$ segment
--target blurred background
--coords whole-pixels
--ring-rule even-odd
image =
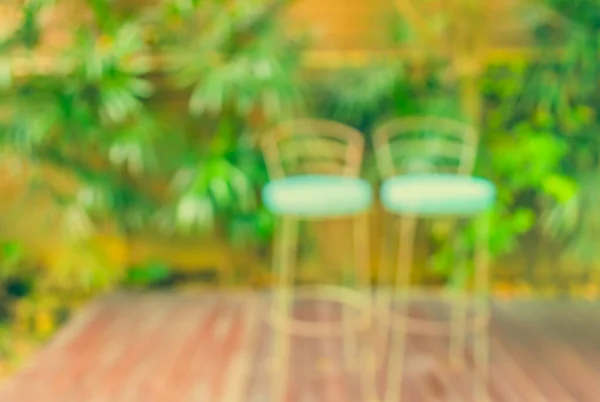
[[[423,113],[471,120],[480,132],[477,175],[491,179],[499,188],[492,216],[493,293],[498,298],[598,298],[600,275],[597,240],[600,235],[600,101],[597,89],[600,72],[600,5],[597,0],[92,0],[2,0],[0,12],[0,377],[8,377],[52,337],[78,308],[100,296],[125,289],[134,292],[157,290],[202,292],[206,289],[260,289],[269,286],[274,218],[261,205],[260,192],[268,177],[258,144],[262,133],[275,123],[298,114],[336,120],[360,129],[369,143],[374,126],[394,116]],[[328,222],[302,228],[300,283],[327,282],[348,253],[348,228],[345,222]],[[452,283],[452,250],[443,239],[456,236],[471,247],[472,231],[455,232],[437,223],[418,236],[418,280],[431,284]],[[377,268],[396,255],[378,209],[372,214],[372,277],[385,283]],[[367,152],[363,174],[376,187],[379,178],[373,157]]]

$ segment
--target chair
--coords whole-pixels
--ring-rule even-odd
[[[263,201],[266,207],[277,216],[279,222],[275,237],[274,256],[274,288],[270,319],[276,330],[273,345],[272,371],[284,377],[272,382],[272,402],[278,402],[284,399],[287,382],[287,365],[289,361],[289,335],[315,337],[341,336],[343,341],[344,359],[349,366],[356,369],[359,350],[357,344],[358,334],[370,326],[371,316],[371,297],[369,293],[368,262],[368,214],[372,201],[372,189],[369,183],[359,178],[363,153],[364,141],[361,133],[340,123],[311,119],[301,119],[280,124],[266,134],[262,143],[264,156],[271,179],[263,189]],[[348,217],[353,219],[354,252],[355,262],[352,283],[348,286],[318,286],[306,289],[295,289],[294,284],[295,264],[298,242],[299,220],[339,219]],[[342,304],[342,316],[338,322],[318,323],[294,319],[292,307],[296,298],[312,298],[335,301]]]
[[[488,349],[487,325],[489,316],[488,290],[487,219],[484,212],[492,206],[495,198],[495,187],[485,179],[472,177],[477,147],[477,133],[468,125],[445,118],[412,116],[393,119],[377,128],[373,138],[379,171],[383,179],[380,195],[382,204],[387,212],[399,217],[400,223],[400,240],[396,273],[392,293],[378,292],[376,303],[382,308],[385,324],[392,329],[389,347],[390,358],[388,366],[384,400],[396,402],[401,400],[406,336],[409,331],[429,335],[450,335],[450,361],[456,366],[463,365],[466,346],[467,327],[470,325],[474,335],[474,363],[477,380],[473,379],[476,402],[484,401],[487,395]],[[408,308],[412,292],[410,281],[413,258],[415,232],[418,219],[440,219],[445,218],[477,218],[477,225],[474,290],[472,297],[467,297],[466,280],[450,294],[451,317],[448,323],[419,320],[410,316]],[[466,274],[464,257],[457,267],[460,273]],[[469,307],[474,311],[471,318],[468,313]]]

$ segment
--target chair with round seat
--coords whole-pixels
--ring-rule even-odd
[[[277,381],[272,381],[272,402],[278,402],[285,399],[289,358],[289,336],[324,337],[341,336],[345,363],[356,369],[359,350],[358,337],[361,331],[367,331],[371,321],[371,299],[367,269],[368,261],[368,213],[373,199],[371,185],[359,177],[362,161],[364,142],[361,133],[340,123],[313,119],[301,119],[280,124],[265,135],[262,143],[264,156],[271,179],[263,189],[263,201],[268,210],[275,214],[278,220],[274,250],[274,286],[270,320],[275,329],[272,358],[272,373],[280,376]],[[353,223],[354,251],[355,261],[351,284],[324,285],[301,289],[294,285],[295,267],[297,257],[299,222],[309,220],[337,219],[351,218]],[[296,319],[293,313],[293,304],[297,298],[312,298],[340,303],[342,307],[341,319],[331,322],[313,322]]]
[[[477,132],[468,125],[447,118],[411,116],[394,119],[378,127],[374,134],[374,146],[378,165],[383,181],[380,192],[381,203],[387,212],[399,218],[400,232],[398,259],[391,293],[380,291],[377,295],[377,302],[386,325],[391,331],[384,401],[397,402],[401,398],[404,373],[406,337],[408,333],[420,333],[424,335],[450,335],[450,361],[457,367],[464,363],[468,326],[473,333],[475,378],[473,383],[476,402],[484,401],[487,396],[488,346],[487,324],[489,319],[488,280],[487,210],[492,206],[495,199],[495,186],[487,180],[471,176],[477,151]],[[458,278],[464,278],[450,294],[451,317],[448,322],[434,322],[419,320],[411,316],[408,308],[415,290],[410,283],[416,227],[419,219],[449,219],[476,219],[477,228],[473,295],[467,292],[465,258],[454,269]],[[474,310],[469,318],[469,309]]]

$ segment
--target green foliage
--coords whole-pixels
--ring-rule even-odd
[[[10,309],[9,305],[15,300],[22,297],[27,294],[32,285],[31,282],[31,272],[22,272],[22,266],[25,256],[23,247],[20,243],[12,241],[0,243],[0,294],[1,304],[4,310],[0,315],[5,315],[9,313],[8,309]]]
[[[169,279],[170,271],[163,264],[145,264],[125,272],[90,237],[94,232],[117,226],[122,238],[157,227],[170,234],[215,231],[228,233],[233,243],[260,246],[272,237],[272,217],[258,205],[258,191],[268,176],[256,144],[256,134],[273,121],[292,111],[300,101],[296,71],[304,41],[289,37],[279,24],[287,2],[260,0],[227,7],[219,0],[197,1],[168,0],[145,8],[127,9],[127,5],[105,0],[85,0],[80,3],[92,14],[63,27],[73,43],[53,56],[50,72],[38,65],[42,33],[42,13],[66,0],[37,0],[24,3],[19,27],[0,44],[0,152],[25,163],[31,194],[49,195],[61,212],[63,225],[70,237],[61,243],[73,246],[41,263],[24,260],[23,248],[15,242],[0,245],[0,360],[8,358],[15,346],[11,339],[26,339],[25,335],[48,336],[60,321],[61,311],[70,309],[73,295],[93,295],[115,287],[121,281],[130,286],[153,286]],[[180,99],[186,100],[187,108],[170,109]],[[17,65],[31,66],[24,72]]]
[[[149,263],[129,268],[124,283],[131,286],[141,286],[146,287],[156,285],[161,283],[168,279],[171,273],[170,269],[165,264],[158,262],[149,262]]]
[[[563,49],[556,59],[544,60],[522,71],[519,80],[530,84],[524,86],[520,96],[519,108],[513,115],[531,121],[530,125],[539,128],[537,139],[544,142],[531,145],[543,150],[539,155],[532,172],[527,172],[530,179],[536,178],[534,186],[540,194],[539,216],[544,231],[565,246],[564,255],[570,257],[572,262],[590,263],[592,245],[599,230],[597,208],[592,200],[596,197],[597,182],[594,178],[599,169],[600,151],[597,133],[599,129],[598,113],[600,104],[596,91],[600,69],[597,62],[600,51],[598,36],[600,24],[598,3],[593,1],[565,2],[558,0],[549,0],[549,4],[564,18],[560,20],[541,21],[539,28],[541,46],[554,54],[559,46]]]
[[[170,62],[176,82],[183,87],[192,89],[189,105],[191,113],[195,115],[209,114],[214,115],[222,114],[225,110],[235,115],[243,117],[258,109],[271,118],[279,117],[290,112],[291,101],[299,96],[298,87],[290,75],[297,63],[301,44],[284,34],[278,25],[280,21],[273,18],[284,5],[283,1],[268,2],[264,1],[245,3],[241,5],[225,7],[219,1],[206,1],[193,8],[182,7],[179,1],[173,5],[172,16],[178,22],[175,32],[171,32],[163,39],[165,48],[171,53]],[[203,27],[202,34],[198,35],[198,25]]]
[[[543,59],[508,63],[490,67],[483,76],[481,89],[485,100],[478,163],[475,174],[491,179],[498,186],[498,200],[490,215],[491,227],[490,249],[495,256],[520,251],[523,237],[546,234],[558,241],[575,260],[590,262],[593,258],[592,251],[600,226],[593,200],[597,200],[597,180],[592,180],[599,170],[598,113],[600,102],[596,90],[600,74],[598,30],[600,23],[593,20],[600,7],[592,0],[584,7],[575,2],[548,0],[559,16],[537,12],[532,30],[536,33],[539,49],[546,55]],[[381,121],[395,115],[426,114],[460,117],[457,88],[444,79],[445,64],[434,59],[434,55],[423,65],[415,66],[402,62],[374,62],[372,67],[340,72],[319,87],[325,101],[314,107],[324,116],[341,120],[369,133]],[[432,240],[436,249],[431,261],[439,273],[445,275],[453,270],[454,245],[442,240],[451,237],[466,251],[473,251],[474,225],[463,225],[454,231],[439,230]],[[376,178],[370,170],[369,177]]]
[[[0,242],[0,324],[8,322],[9,318],[14,314],[15,305],[20,302],[23,298],[29,297],[35,286],[35,278],[38,274],[27,265],[27,257],[23,245],[17,242],[11,241]]]
[[[0,277],[5,278],[15,273],[23,257],[24,253],[23,247],[19,242],[10,241],[0,244]]]
[[[116,223],[125,235],[156,226],[171,234],[225,230],[234,244],[265,243],[272,235],[272,217],[259,206],[259,190],[268,177],[256,145],[257,133],[276,120],[305,107],[315,115],[345,122],[359,129],[369,137],[377,123],[395,115],[430,114],[461,118],[458,86],[446,75],[448,64],[433,53],[416,64],[401,60],[373,60],[369,66],[321,75],[309,86],[299,78],[298,69],[305,38],[290,37],[281,25],[287,1],[265,0],[228,4],[218,0],[168,0],[143,9],[129,10],[107,0],[84,0],[93,17],[65,29],[73,36],[73,44],[56,56],[54,72],[41,71],[19,76],[12,63],[17,57],[33,61],[41,38],[40,12],[62,0],[26,2],[19,28],[0,44],[0,146],[2,151],[25,160],[33,170],[31,191],[47,191],[61,207],[65,225],[72,234],[88,235],[101,225]],[[488,177],[498,185],[498,201],[490,216],[493,228],[490,244],[495,256],[517,251],[523,237],[543,229],[576,257],[588,261],[600,223],[595,204],[600,157],[597,82],[600,71],[597,61],[600,49],[596,2],[547,1],[561,16],[537,17],[533,29],[540,49],[550,56],[527,62],[509,63],[486,70],[481,87],[485,100],[477,175]],[[83,280],[88,286],[101,288],[114,282],[115,276],[92,268]],[[450,249],[441,247],[433,257],[434,265],[444,274],[451,268]],[[453,235],[468,252],[473,248],[474,227],[466,225]],[[133,283],[158,281],[161,270],[134,271]],[[398,23],[391,33],[399,43],[412,40],[405,24]],[[56,171],[67,174],[73,183],[61,187],[47,176]],[[365,176],[377,181],[374,160],[367,160]],[[183,98],[187,107],[171,111],[163,104]]]
[[[491,247],[497,255],[517,250],[523,236],[534,230],[537,237],[544,234],[565,248],[559,252],[576,262],[597,266],[597,258],[593,252],[599,228],[598,209],[594,204],[597,199],[597,174],[599,166],[598,119],[599,99],[595,91],[600,70],[597,61],[600,49],[598,39],[599,21],[593,22],[599,6],[579,7],[579,2],[564,2],[553,0],[549,4],[565,19],[558,19],[552,14],[549,20],[537,21],[536,29],[540,48],[549,58],[491,68],[484,77],[482,89],[486,98],[486,107],[478,172],[498,184],[498,201],[493,214]]]
[[[312,110],[318,115],[343,122],[356,127],[369,136],[377,124],[393,116],[413,114],[431,114],[458,117],[462,113],[458,109],[454,98],[457,94],[455,86],[447,83],[436,73],[441,67],[438,62],[432,61],[419,68],[426,72],[422,78],[407,61],[383,59],[374,61],[365,67],[346,69],[335,72],[314,84]]]
[[[53,273],[40,267],[21,243],[12,241],[2,241],[0,245],[0,365],[5,369],[18,365],[24,357],[28,355],[34,344],[47,339],[57,325],[61,324],[66,317],[64,312],[70,308],[70,298],[55,287],[49,285],[55,277]]]
[[[352,125],[359,126],[364,125],[370,117],[377,116],[390,112],[390,106],[393,102],[394,89],[403,84],[403,65],[399,63],[391,63],[383,61],[379,61],[363,68],[349,69],[338,72],[315,85],[316,93],[315,98],[322,101],[325,107],[318,106],[314,108],[329,118],[345,122]]]
[[[2,92],[2,108],[9,111],[0,126],[0,141],[6,151],[15,154],[35,164],[38,180],[32,183],[43,183],[43,175],[48,168],[57,168],[73,176],[80,186],[65,193],[48,186],[38,187],[50,192],[57,200],[65,205],[65,211],[75,211],[80,218],[71,225],[84,227],[82,222],[90,219],[93,211],[114,214],[127,227],[131,211],[127,203],[151,204],[149,197],[138,190],[136,180],[144,171],[151,156],[152,140],[158,129],[150,123],[151,118],[144,109],[143,102],[152,94],[152,85],[145,76],[149,70],[149,50],[143,40],[140,27],[131,21],[114,28],[95,19],[96,24],[74,28],[74,45],[57,57],[56,66],[65,66],[59,75],[35,74],[16,80]],[[67,225],[69,215],[65,214]]]
[[[267,177],[252,139],[271,119],[289,113],[300,98],[295,73],[303,43],[284,34],[278,17],[284,10],[285,2],[260,1],[227,8],[219,1],[188,2],[172,0],[129,14],[106,0],[85,0],[93,18],[65,29],[74,37],[73,45],[58,55],[53,65],[59,69],[58,74],[37,73],[18,78],[10,68],[10,60],[22,46],[37,50],[39,11],[52,3],[31,2],[37,6],[23,8],[23,24],[0,48],[0,60],[6,60],[0,71],[6,71],[0,103],[0,144],[5,151],[22,157],[35,167],[36,191],[47,191],[64,207],[65,223],[70,225],[70,232],[88,236],[96,223],[115,221],[125,234],[155,225],[170,232],[210,231],[217,226],[228,227],[228,218],[258,210],[257,189]],[[182,97],[189,96],[189,115],[160,111],[159,96],[170,92]],[[52,168],[67,173],[77,184],[68,189],[56,188],[43,176]],[[155,71],[163,67],[159,77]]]

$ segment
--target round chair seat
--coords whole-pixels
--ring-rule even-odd
[[[367,210],[372,203],[372,192],[370,184],[366,181],[358,178],[328,175],[299,175],[271,181],[263,189],[263,201],[268,210],[279,215],[288,215],[306,217],[332,217],[349,215]]]
[[[384,207],[390,212],[401,214],[410,214],[440,216],[447,215],[472,215],[486,210],[493,204],[496,194],[495,186],[485,179],[453,174],[408,174],[390,178],[383,183],[381,191],[381,200]]]

